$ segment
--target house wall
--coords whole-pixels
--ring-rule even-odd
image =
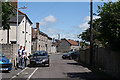
[[[28,54],[31,53],[31,26],[29,22],[30,21],[27,21],[25,17],[24,17],[20,24],[19,23],[18,30],[18,34],[17,32],[18,36],[18,49],[20,45],[25,46],[25,36],[26,34],[26,41],[27,39],[26,43],[26,47]],[[9,36],[9,43],[11,43],[11,41],[16,41],[16,23],[10,23]],[[0,43],[2,44],[6,44],[7,42],[7,30],[0,29]],[[25,21],[26,23],[26,32],[28,33],[25,34]]]
[[[38,35],[37,44],[37,51],[43,50],[47,51],[48,42],[47,44],[48,38],[45,36],[40,34]]]
[[[56,47],[57,46],[52,45],[51,48],[51,53],[56,53],[57,52]]]
[[[16,23],[10,23],[9,36],[9,43],[11,43],[11,41],[16,41]],[[7,38],[7,37],[6,36],[6,38]]]
[[[31,36],[32,32],[31,27],[32,27],[29,22],[28,20],[27,22],[26,26],[27,24],[26,29],[26,33],[27,31],[26,36],[26,48],[28,52],[28,55],[31,54],[31,41],[32,43]]]
[[[75,46],[73,45],[72,44],[71,49],[74,49],[79,50],[79,46]]]
[[[71,46],[66,40],[62,40],[59,44],[57,48],[57,51],[60,52],[66,52],[70,51],[71,47]]]
[[[47,51],[49,52],[47,53],[50,53],[52,52],[51,48],[52,46],[52,40],[48,39],[48,47],[47,45],[48,49]]]
[[[7,38],[4,36],[7,36],[7,30],[2,30],[4,29],[0,28],[0,43],[3,44],[7,43]]]

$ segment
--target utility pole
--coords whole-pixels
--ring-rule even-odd
[[[90,10],[91,8],[90,15],[90,64],[92,67],[93,63],[93,0],[91,0],[90,5]]]

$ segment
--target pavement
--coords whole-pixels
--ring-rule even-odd
[[[102,78],[94,73],[86,67],[81,66],[83,65],[78,65],[76,61],[72,60],[63,60],[61,56],[63,55],[59,53],[60,54],[51,54],[50,57],[50,67],[43,67],[39,66],[38,68],[38,66],[30,67],[26,67],[25,69],[21,70],[22,69],[14,70],[14,69],[8,73],[0,73],[1,76],[2,74],[2,80],[7,80],[5,79],[9,80],[7,79],[12,80],[20,80],[18,79],[22,80],[20,79],[25,80],[36,80],[34,79],[43,80],[57,80],[55,79],[60,80],[103,80]]]

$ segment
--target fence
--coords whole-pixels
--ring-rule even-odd
[[[120,76],[120,52],[115,52],[105,48],[95,48],[94,50],[94,54],[93,59],[95,68],[98,68],[105,72],[114,76],[115,77],[120,77],[119,74]],[[80,51],[80,56],[79,59],[80,57],[80,62],[82,62],[82,63],[90,65],[90,51],[91,50],[88,49]]]

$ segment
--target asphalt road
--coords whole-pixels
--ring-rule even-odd
[[[101,78],[97,75],[91,72],[92,71],[87,68],[77,64],[74,60],[64,60],[60,57],[63,55],[59,54],[53,54],[51,55],[50,56],[50,67],[28,67],[22,70],[18,69],[19,70],[13,70],[9,73],[0,73],[1,74],[3,79],[6,78],[11,80],[18,79],[16,80],[20,79],[21,80],[21,78],[26,80],[37,79],[42,80],[46,79],[51,80],[55,79],[56,80],[56,79],[63,80],[63,79],[67,80],[65,79],[70,80],[68,79],[72,80],[71,79],[75,80],[79,79],[84,80],[92,79],[93,80],[97,80]]]

